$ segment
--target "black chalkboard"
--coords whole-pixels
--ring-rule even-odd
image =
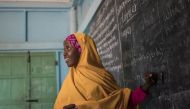
[[[190,106],[190,0],[103,0],[96,13],[86,29],[86,33],[93,37],[97,46],[98,51],[102,60],[103,64],[108,71],[113,74],[119,85],[123,87],[129,87],[133,89],[143,83],[143,73],[149,71],[158,73],[159,79],[157,86],[153,87],[151,90],[152,93],[150,99],[143,104],[141,108],[144,109],[188,109]]]
[[[86,31],[88,31],[90,36],[92,36],[96,44],[97,48],[97,50],[101,58],[103,64],[106,69],[111,73],[112,73],[116,80],[117,80],[118,84],[122,86],[123,85],[122,58],[121,54],[122,56],[121,50],[119,33],[118,29],[117,18],[115,15],[115,4],[113,1],[109,0],[104,3],[101,4],[99,11],[98,11],[93,19],[93,23],[92,21]]]

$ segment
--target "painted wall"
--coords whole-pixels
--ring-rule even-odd
[[[75,28],[85,28],[95,12],[101,0],[79,0],[76,10],[72,10],[71,11],[72,7],[67,8],[59,7],[51,7],[45,6],[41,7],[33,5],[28,8],[24,6],[19,6],[12,4],[11,6],[7,5],[0,4],[0,52],[21,52],[30,50],[31,51],[40,52],[44,52],[49,51],[56,52],[56,59],[58,62],[57,70],[57,75],[58,91],[62,83],[68,72],[68,68],[65,63],[63,57],[63,41],[66,36],[71,33],[74,32]],[[77,27],[77,23],[72,23],[76,19],[79,25]],[[76,14],[76,16],[73,15]]]
[[[58,45],[53,47],[56,47],[50,49],[62,49],[62,42],[65,36],[67,36],[70,32],[70,13],[69,9],[38,9],[33,9],[0,9],[0,50],[15,49],[40,49],[37,47],[35,47],[36,43],[45,44],[49,43],[51,46],[52,44],[53,43]],[[43,47],[39,46],[40,48],[41,49],[43,49]],[[30,47],[29,47],[25,45],[30,45]],[[44,48],[48,49],[45,46],[44,47]],[[19,48],[18,46],[14,45],[19,45]]]
[[[63,55],[61,55],[63,48],[63,43],[64,37],[66,37],[70,32],[70,9],[68,8],[59,8],[61,9],[53,8],[23,8],[18,7],[14,8],[10,7],[0,7],[0,52],[19,52],[28,51],[43,52],[45,51],[56,52],[56,55],[58,63],[59,63],[56,71],[58,76],[57,77],[58,91],[59,89],[68,69],[66,65],[64,65],[64,63],[63,58],[62,60]]]
[[[84,19],[92,5],[94,1],[95,0],[79,0],[77,6],[77,15],[78,25],[81,25],[84,20]]]
[[[78,27],[77,31],[83,32],[87,26],[88,24],[91,20],[99,6],[102,0],[88,0],[90,1],[86,0],[79,0],[78,4],[77,5],[77,20],[78,22],[77,29]]]

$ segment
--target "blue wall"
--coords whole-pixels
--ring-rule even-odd
[[[69,9],[29,9],[11,9],[13,10],[5,9],[0,9],[0,42],[3,43],[12,43],[17,42],[15,43],[30,42],[61,42],[63,41],[63,37],[68,35],[70,31],[70,20]]]
[[[23,6],[21,7],[18,6],[14,7],[7,7],[4,5],[0,4],[0,52],[5,51],[12,52],[29,51],[27,50],[40,52],[49,51],[56,52],[56,60],[58,61],[58,65],[56,69],[57,73],[57,86],[58,84],[57,90],[59,90],[67,74],[68,70],[68,68],[64,61],[63,56],[63,41],[68,34],[70,34],[71,30],[71,17],[70,8],[56,7],[50,7],[48,8],[47,6],[43,7],[28,7],[28,8]],[[84,19],[88,17],[90,18],[88,14],[90,9],[94,2],[94,0],[78,0],[77,5],[77,11],[76,9],[77,16],[75,16],[79,25],[80,25],[85,22],[86,24],[89,20]],[[97,7],[93,9],[91,9],[90,13],[91,17],[94,13]],[[13,6],[15,6],[14,3]]]

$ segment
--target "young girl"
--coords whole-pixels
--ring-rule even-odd
[[[139,103],[143,102],[146,97],[147,97],[149,88],[153,86],[156,82],[156,78],[157,76],[153,73],[145,73],[144,77],[146,82],[141,87],[137,87],[134,91],[128,88],[120,88],[116,83],[112,75],[107,71],[105,69],[102,64],[99,56],[94,42],[92,38],[83,33],[75,33],[68,36],[64,42],[64,57],[65,61],[70,68],[67,76],[57,97],[54,107],[54,109],[136,109]]]

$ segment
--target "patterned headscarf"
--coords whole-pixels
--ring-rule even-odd
[[[64,82],[55,102],[54,109],[63,109],[63,107],[69,104],[74,104],[76,105],[78,109],[136,109],[128,106],[131,93],[131,90],[127,88],[121,88],[118,86],[111,73],[108,72],[102,65],[101,60],[98,54],[95,43],[92,38],[84,33],[74,33],[75,38],[76,38],[78,43],[79,43],[82,50],[78,64],[69,68],[69,71]],[[87,85],[87,84],[91,84],[92,85]]]
[[[74,34],[70,34],[72,35],[67,36],[66,41],[67,41],[78,50],[79,53],[81,53],[81,48]]]

